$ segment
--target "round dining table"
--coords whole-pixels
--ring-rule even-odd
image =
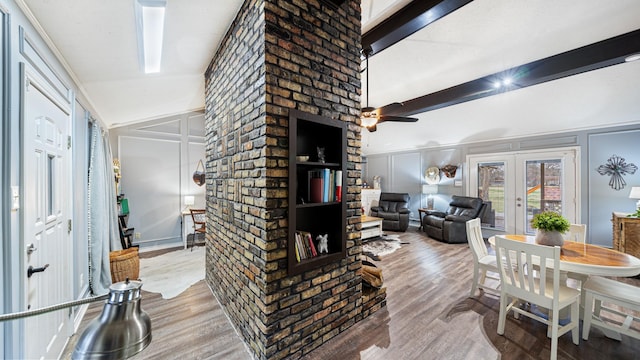
[[[640,274],[640,259],[628,254],[611,249],[595,245],[570,241],[565,241],[561,248],[560,261],[560,270],[587,275],[593,275],[619,277],[628,277]],[[507,239],[535,244],[535,236],[506,234],[500,236]],[[492,246],[496,245],[494,237],[489,237],[489,242]]]
[[[560,261],[560,271],[567,273],[574,273],[586,275],[585,281],[590,276],[630,277],[640,274],[640,259],[628,254],[611,249],[595,245],[565,240],[561,248]],[[525,242],[535,244],[535,236],[523,235],[496,235],[511,240]],[[620,341],[621,337],[620,333],[594,324],[596,326],[600,328],[607,337]],[[585,298],[584,293],[581,289],[582,282],[579,282],[579,290],[581,291],[580,308],[580,318],[583,318]],[[490,245],[495,246],[495,237],[493,236],[488,239]]]

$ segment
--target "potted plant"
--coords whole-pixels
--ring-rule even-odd
[[[537,229],[536,239],[536,243],[544,245],[556,246],[562,246],[564,242],[562,234],[566,232],[570,227],[569,221],[560,214],[553,211],[544,211],[533,216],[531,223],[532,228]]]

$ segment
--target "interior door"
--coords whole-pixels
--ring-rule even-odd
[[[70,154],[67,144],[70,120],[70,111],[55,100],[53,94],[26,74],[23,85],[23,144],[24,148],[22,162],[24,191],[23,219],[24,269],[25,309],[36,309],[71,300],[70,267],[71,239],[68,221],[70,217],[70,188],[71,180],[69,168]],[[62,351],[70,331],[71,322],[68,316],[68,309],[25,318],[24,337],[24,357],[30,359],[57,358]]]
[[[483,227],[507,233],[534,234],[535,230],[531,228],[530,221],[535,214],[545,210],[552,210],[562,213],[571,223],[578,223],[580,218],[579,207],[578,154],[579,148],[561,149],[468,156],[469,172],[469,182],[468,186],[471,195],[480,197],[489,204],[483,218]]]

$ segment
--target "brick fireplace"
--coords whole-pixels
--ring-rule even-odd
[[[360,128],[357,124],[360,108],[360,0],[348,0],[336,8],[315,0],[246,0],[205,74],[207,224],[206,280],[246,344],[257,359],[279,359],[304,355],[385,305],[385,291],[364,292],[358,271],[361,267],[360,210],[360,179],[361,173]],[[293,276],[287,272],[288,155],[288,122],[289,108],[348,122],[347,201],[347,256],[339,261]]]

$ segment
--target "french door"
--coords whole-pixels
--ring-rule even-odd
[[[530,224],[531,218],[537,213],[547,210],[558,211],[572,223],[577,223],[580,218],[578,169],[579,147],[535,151],[511,152],[507,153],[474,155],[466,156],[469,168],[468,187],[470,196],[481,197],[487,204],[487,208],[482,219],[483,227],[507,233],[530,234],[536,233]]]

